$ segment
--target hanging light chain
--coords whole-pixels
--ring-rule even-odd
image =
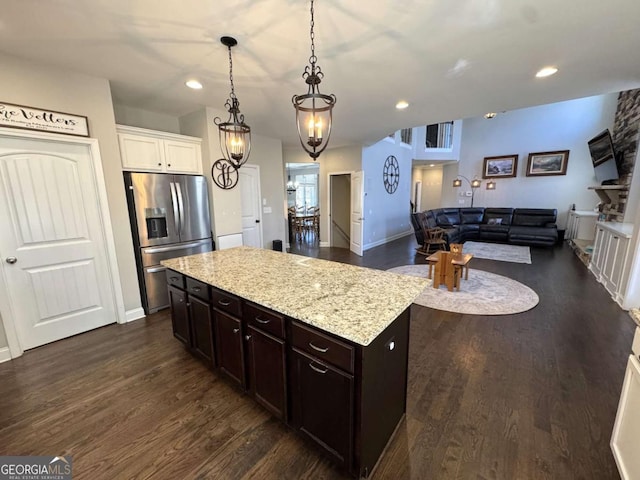
[[[233,77],[233,66],[231,48],[229,45],[228,49],[229,61],[230,68],[229,75],[231,87],[231,91],[230,96],[233,99],[237,98],[236,97],[234,88]]]
[[[315,37],[314,28],[314,0],[311,0],[311,6],[310,10],[311,14],[310,27],[311,51],[311,55],[309,59],[310,63],[312,64],[312,68],[315,68],[315,64],[318,58],[315,55],[315,45],[314,41]]]

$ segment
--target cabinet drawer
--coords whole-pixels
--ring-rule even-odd
[[[635,356],[639,359],[640,359],[640,327],[636,327],[635,332],[635,333],[632,345],[632,351]]]
[[[292,336],[292,345],[301,350],[350,373],[354,373],[354,360],[355,354],[354,347],[323,334],[315,330],[302,325],[296,322],[292,322],[291,332]]]
[[[178,288],[185,289],[185,277],[181,274],[172,270],[168,269],[166,271],[167,279],[167,283]]]
[[[209,290],[209,286],[204,283],[189,277],[186,277],[186,288],[189,294],[197,297],[208,302],[210,299]]]
[[[245,303],[245,319],[248,325],[273,335],[281,339],[284,339],[284,320],[283,316],[274,312],[250,303]]]
[[[241,317],[241,302],[239,298],[233,295],[223,291],[213,288],[212,289],[211,294],[212,302],[212,306],[237,317]]]

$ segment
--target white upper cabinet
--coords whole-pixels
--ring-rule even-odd
[[[198,138],[119,125],[117,130],[123,170],[149,172],[183,173],[188,174],[202,174],[201,145],[201,139]]]

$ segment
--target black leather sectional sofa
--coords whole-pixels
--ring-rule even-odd
[[[423,228],[441,227],[446,231],[445,235],[448,243],[461,243],[467,240],[476,240],[535,246],[550,246],[555,245],[558,239],[558,232],[556,223],[557,215],[557,209],[497,208],[492,208],[470,207],[472,208],[444,208],[412,213],[411,220],[418,244],[424,245]]]

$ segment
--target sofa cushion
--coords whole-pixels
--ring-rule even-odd
[[[495,220],[500,219],[502,225],[510,225],[512,222],[513,212],[513,208],[486,208],[484,213],[483,222],[481,222],[485,224],[489,224],[489,221],[493,219]]]
[[[456,226],[461,223],[459,209],[455,208],[442,208],[436,215],[436,219],[438,226],[443,227]]]
[[[553,209],[528,209],[518,208],[514,210],[513,220],[512,224],[517,226],[536,227],[555,226],[557,215],[557,210]]]
[[[478,224],[482,223],[484,212],[484,208],[461,208],[460,210],[461,224]]]
[[[509,229],[508,238],[509,243],[519,243],[531,245],[554,245],[557,241],[558,233],[556,228],[535,227],[527,226],[513,226]]]
[[[504,234],[506,239],[506,234],[509,232],[510,226],[501,224],[483,224],[478,226],[481,233],[484,232],[499,233]]]

